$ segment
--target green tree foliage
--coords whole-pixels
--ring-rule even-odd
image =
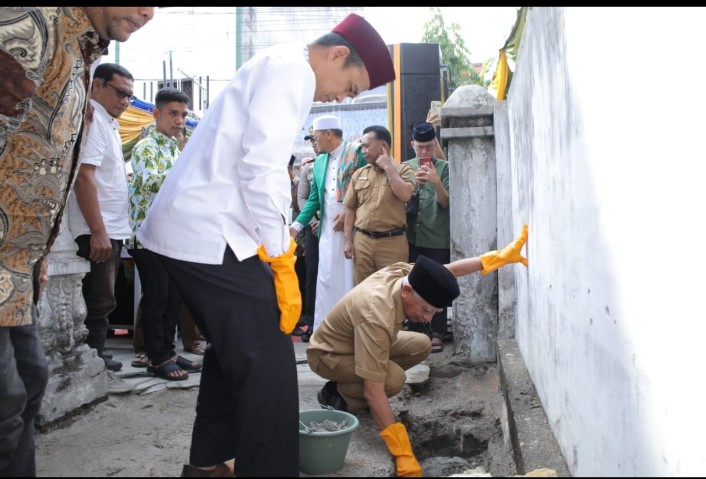
[[[421,42],[438,44],[441,52],[441,62],[448,67],[450,87],[452,89],[462,85],[474,84],[485,86],[482,78],[477,72],[470,60],[470,51],[466,48],[465,43],[460,34],[460,26],[454,22],[447,27],[440,9],[436,7],[430,8],[431,18],[424,25],[424,33]]]

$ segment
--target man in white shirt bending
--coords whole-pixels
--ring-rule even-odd
[[[175,283],[209,345],[205,354],[190,453],[190,463],[183,467],[182,476],[234,475],[239,476],[298,477],[299,411],[297,372],[291,333],[301,313],[301,297],[295,269],[294,244],[287,223],[291,197],[286,166],[295,142],[314,101],[340,101],[394,80],[395,73],[387,45],[368,22],[352,13],[330,32],[308,45],[287,44],[266,49],[245,63],[209,108],[155,198],[136,238],[160,260]],[[226,464],[235,458],[234,472]]]

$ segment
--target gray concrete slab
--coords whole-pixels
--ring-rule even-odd
[[[128,337],[110,337],[106,349],[125,365],[118,374],[128,387],[129,392],[109,395],[105,401],[93,405],[60,427],[37,434],[37,464],[39,477],[72,477],[123,476],[158,477],[179,475],[182,464],[187,463],[200,373],[191,373],[187,381],[168,381],[148,375],[143,368],[134,368],[129,364],[133,357],[132,342]],[[468,366],[455,355],[454,348],[447,347],[408,372],[408,380],[421,387],[410,387],[389,401],[396,416],[432,417],[455,402],[463,409],[465,402],[480,397],[492,397],[493,391],[502,387],[507,408],[503,437],[510,436],[515,452],[518,474],[542,468],[550,468],[563,477],[569,474],[539,403],[519,352],[508,343],[499,344],[501,375],[491,366],[476,371],[477,378],[457,375]],[[379,430],[370,412],[358,413],[359,427],[352,433],[343,467],[326,477],[390,477],[395,475],[394,462],[379,434]],[[321,408],[315,396],[326,381],[310,370],[306,361],[306,344],[293,337],[299,381],[299,405],[301,410]],[[430,399],[431,390],[425,388],[431,372],[436,379],[445,378],[451,403],[438,404]],[[466,475],[488,475],[482,470],[468,470]],[[202,357],[180,351],[183,356],[197,361]],[[424,446],[417,440],[416,449]],[[416,405],[410,410],[412,397]],[[526,402],[514,400],[521,396]]]
[[[358,414],[359,426],[352,434],[343,467],[339,471],[325,475],[329,477],[377,477],[394,475],[394,463],[379,435],[379,431],[373,418],[368,412]],[[113,354],[113,359],[123,363],[123,369],[115,374],[129,386],[129,390],[115,395],[132,394],[144,395],[166,390],[188,389],[197,388],[200,380],[200,373],[190,373],[188,379],[183,381],[170,381],[155,377],[147,373],[145,368],[135,368],[129,365],[134,356],[132,341],[124,337],[112,337],[107,340],[106,351]],[[301,342],[299,338],[293,338],[299,383],[299,400],[300,410],[313,409],[321,409],[316,396],[318,392],[327,381],[310,370],[306,358],[306,350],[308,343]],[[429,366],[423,362],[408,371],[408,383],[422,383],[429,378]],[[178,351],[183,356],[192,360],[202,360],[201,356]],[[301,477],[309,477],[306,473],[301,473]]]

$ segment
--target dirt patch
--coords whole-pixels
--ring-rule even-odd
[[[503,432],[503,399],[496,364],[472,365],[451,357],[433,353],[428,361],[430,365],[430,377],[428,383],[412,388],[406,388],[397,398],[400,417],[407,427],[415,452],[426,477],[448,476],[480,467],[494,477],[509,476],[516,474],[510,439]]]

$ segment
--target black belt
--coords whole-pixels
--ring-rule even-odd
[[[402,227],[403,228],[397,228],[387,231],[379,232],[367,231],[356,227],[355,230],[371,238],[375,239],[393,237],[401,235],[405,233],[406,228]]]

